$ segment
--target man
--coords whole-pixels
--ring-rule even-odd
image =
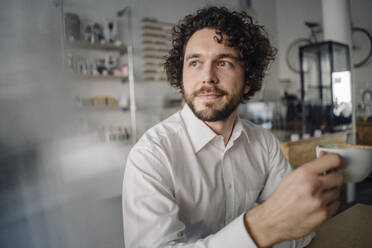
[[[275,54],[261,26],[254,24],[249,16],[243,12],[231,12],[225,8],[210,7],[199,10],[195,15],[186,16],[173,30],[173,47],[168,56],[165,67],[170,83],[181,91],[186,103],[182,110],[147,131],[130,152],[125,171],[123,187],[123,211],[125,247],[142,247],[269,247],[290,239],[289,247],[302,247],[310,242],[314,230],[336,212],[339,205],[338,199],[343,179],[337,170],[341,165],[341,159],[337,155],[327,154],[291,172],[290,166],[282,154],[277,140],[273,135],[248,121],[238,118],[238,106],[260,89],[265,71]],[[255,202],[262,203],[256,207],[252,207]]]

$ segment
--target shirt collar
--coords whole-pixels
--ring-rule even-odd
[[[249,143],[249,138],[247,130],[245,129],[242,123],[240,116],[238,115],[236,124],[235,125],[233,134],[233,136],[235,132],[236,134],[236,136],[232,138],[234,138],[234,140],[240,136],[242,132],[246,137],[246,138]]]
[[[211,129],[202,121],[197,117],[195,115],[186,103],[181,111],[181,116],[186,129],[196,154],[198,152],[215,137],[218,135]],[[248,140],[248,135],[242,124],[239,115],[235,124],[230,140],[235,141],[243,132]]]
[[[202,121],[197,117],[194,114],[186,102],[181,112],[181,116],[185,125],[186,130],[188,134],[194,149],[195,153],[199,152],[202,148],[214,138],[214,137],[218,135],[212,130]]]

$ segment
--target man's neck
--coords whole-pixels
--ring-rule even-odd
[[[231,113],[229,117],[225,120],[218,121],[212,122],[204,122],[207,126],[211,128],[216,134],[221,135],[224,137],[224,142],[225,146],[226,146],[231,136],[235,123],[237,119],[238,108],[233,112]]]

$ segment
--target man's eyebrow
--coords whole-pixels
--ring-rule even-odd
[[[226,58],[230,58],[234,60],[240,61],[240,58],[230,53],[226,53],[228,54],[220,54],[217,56],[219,59]]]
[[[230,58],[235,60],[240,61],[240,58],[230,53],[223,53],[225,54],[220,54],[216,57],[219,59],[226,58]],[[185,60],[186,61],[187,61],[194,58],[200,58],[201,56],[201,54],[195,53],[196,54],[191,54],[186,57]]]
[[[192,54],[188,55],[185,59],[185,61],[186,61],[193,58],[199,58],[202,56],[199,54]]]

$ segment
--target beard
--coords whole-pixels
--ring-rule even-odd
[[[217,121],[226,120],[236,109],[239,105],[242,99],[243,95],[242,90],[238,91],[241,94],[231,94],[215,86],[209,87],[204,86],[197,91],[189,94],[183,91],[184,99],[192,111],[200,120],[208,122],[213,122]],[[216,93],[220,95],[227,98],[225,102],[221,103],[215,102],[211,102],[203,103],[204,108],[200,110],[197,110],[195,104],[195,100],[198,95],[204,93]]]

